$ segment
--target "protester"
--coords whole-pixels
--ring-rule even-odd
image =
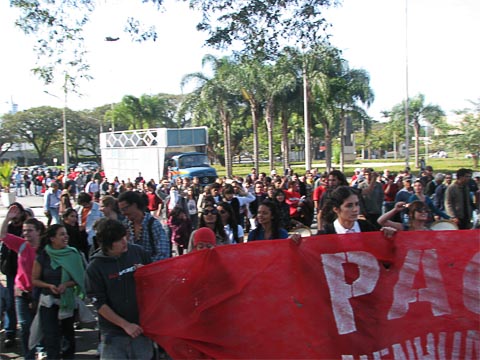
[[[216,246],[230,244],[227,234],[225,232],[224,226],[218,212],[217,207],[214,201],[210,196],[205,199],[205,207],[200,211],[199,228],[207,227],[211,229],[216,235]],[[191,233],[188,248],[188,252],[192,251],[193,245],[193,238],[197,230],[196,230]]]
[[[94,243],[93,239],[95,235],[94,225],[96,221],[104,216],[102,212],[100,211],[100,207],[98,203],[93,201],[90,194],[85,192],[81,192],[78,196],[77,200],[77,204],[76,210],[78,214],[78,221],[80,226],[80,230],[86,232],[88,245],[91,249]]]
[[[242,227],[238,223],[232,207],[228,202],[221,202],[217,205],[217,209],[220,215],[223,224],[225,232],[228,238],[228,242],[232,244],[238,243],[242,243],[244,240],[244,232]]]
[[[281,227],[280,217],[278,214],[277,209],[274,203],[268,200],[264,200],[259,206],[257,212],[257,218],[258,226],[248,234],[248,241],[264,240],[279,239],[284,239],[288,238],[288,234],[287,230]]]
[[[472,217],[472,200],[468,184],[472,177],[472,172],[470,169],[462,168],[457,171],[457,180],[447,188],[445,194],[445,209],[449,216],[451,216],[453,221],[458,225],[459,229],[470,229],[472,225],[471,223]]]
[[[430,215],[429,222],[434,222],[433,214],[444,219],[450,219],[449,215],[435,207],[432,201],[429,197],[424,194],[424,188],[422,183],[420,180],[416,180],[413,185],[414,192],[408,200],[408,204],[414,201],[419,200],[425,203],[425,204],[431,211]]]
[[[172,249],[172,256],[177,256],[182,255],[187,247],[191,232],[192,232],[192,228],[189,215],[185,211],[182,207],[175,207],[170,211],[167,223],[170,229],[170,237]]]
[[[81,231],[78,222],[78,214],[75,210],[70,208],[62,215],[63,223],[68,235],[68,245],[75,248],[88,259],[89,252],[89,248],[86,231]]]
[[[129,243],[127,231],[121,223],[115,220],[103,218],[96,225],[96,236],[100,245],[100,250],[93,255],[87,268],[86,277],[86,289],[88,297],[92,299],[98,312],[102,346],[101,359],[115,360],[120,359],[140,359],[151,360],[153,356],[153,346],[151,341],[143,335],[143,330],[139,324],[139,312],[136,295],[134,273],[140,266],[150,263],[150,258],[147,252],[140,246]]]
[[[197,251],[199,250],[215,248],[216,246],[216,236],[214,232],[209,228],[205,227],[198,229],[195,233],[193,237],[193,246],[192,251]]]
[[[34,218],[27,219],[23,224],[23,238],[7,233],[8,223],[20,215],[19,207],[11,206],[8,211],[0,231],[0,238],[7,247],[18,253],[18,265],[17,274],[15,280],[15,301],[17,320],[21,329],[21,336],[24,358],[28,360],[35,359],[36,348],[29,349],[28,343],[30,334],[30,327],[34,317],[35,311],[35,305],[38,300],[38,294],[35,290],[32,284],[32,270],[37,248],[40,244],[40,238],[45,229],[44,224],[38,220]]]
[[[171,251],[170,242],[160,222],[149,213],[146,207],[146,199],[140,193],[133,191],[127,191],[120,194],[118,199],[118,203],[120,210],[127,220],[126,224],[128,228],[129,238],[129,242],[135,244],[140,245],[149,255],[153,261],[157,261],[171,257]]]
[[[72,208],[72,204],[70,198],[70,192],[69,194],[68,190],[65,189],[61,191],[61,193],[59,207],[59,214],[61,218],[66,211],[66,210]]]
[[[358,189],[361,190],[361,197],[362,197],[366,212],[366,218],[373,226],[377,227],[378,225],[377,221],[382,213],[382,207],[384,200],[384,191],[382,185],[377,181],[378,175],[372,168],[369,168],[364,171],[365,180],[361,181],[358,185]]]
[[[68,245],[69,237],[66,228],[62,225],[56,224],[48,228],[41,241],[33,267],[32,276],[32,285],[41,290],[40,294],[38,314],[42,337],[42,344],[49,359],[73,359],[75,354],[75,346],[74,313],[76,302],[75,297],[84,294],[84,262],[78,250]]]
[[[14,289],[15,279],[17,272],[17,264],[18,260],[17,256],[17,252],[0,243],[1,249],[0,266],[1,272],[6,276],[6,293],[4,307],[5,312],[3,320],[3,325],[5,333],[5,338],[3,343],[6,349],[13,346],[16,338],[17,324],[17,320],[15,308],[15,298]],[[11,220],[8,224],[7,233],[18,236],[21,236],[23,231],[23,223],[27,218],[31,217],[19,202],[14,202],[9,207],[9,208],[14,206],[18,208],[18,215]]]
[[[408,204],[404,202],[398,202],[393,209],[386,213],[381,216],[378,220],[379,226],[387,226],[398,230],[421,231],[426,230],[430,230],[429,225],[428,227],[429,219],[430,209],[426,206],[424,202],[418,200]],[[392,221],[391,219],[398,213],[403,211],[408,208],[408,217],[409,221],[408,223]]]
[[[319,233],[324,234],[343,234],[378,231],[378,227],[373,225],[367,220],[359,219],[360,211],[360,202],[359,197],[355,190],[347,186],[340,186],[331,192],[330,196],[326,203],[322,214],[324,226],[322,229],[319,229]],[[395,230],[387,227],[382,229],[386,236],[392,236]]]
[[[56,224],[60,223],[60,215],[59,211],[61,195],[61,191],[57,182],[52,181],[48,190],[44,194],[44,210],[45,214],[49,220],[48,225],[51,223]]]

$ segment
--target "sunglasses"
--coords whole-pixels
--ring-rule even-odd
[[[212,214],[213,215],[217,215],[218,211],[215,209],[211,210],[203,210],[203,214],[206,215]]]
[[[425,208],[421,208],[423,209],[418,209],[415,211],[422,213],[428,213],[429,211],[429,209]]]

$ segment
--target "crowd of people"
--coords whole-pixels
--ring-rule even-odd
[[[472,179],[472,170],[461,168],[454,174],[435,173],[428,165],[419,176],[413,176],[408,168],[396,175],[385,169],[381,175],[371,168],[357,169],[350,180],[338,169],[323,174],[314,169],[298,174],[288,168],[282,176],[273,171],[268,175],[252,169],[246,177],[219,178],[215,183],[202,187],[198,178],[155,179],[145,180],[140,174],[133,180],[107,179],[102,171],[98,170],[86,176],[73,170],[66,176],[62,173],[45,175],[40,185],[32,181],[33,193],[43,195],[47,224],[43,224],[19,203],[11,204],[1,228],[0,239],[2,246],[1,270],[6,276],[7,303],[4,322],[5,336],[3,345],[7,348],[14,344],[18,325],[25,359],[33,359],[40,346],[49,358],[73,358],[75,353],[74,323],[78,320],[78,309],[85,299],[90,299],[97,310],[101,341],[100,353],[102,359],[134,358],[151,359],[156,348],[142,333],[135,293],[134,271],[140,266],[191,252],[244,242],[290,238],[298,242],[298,231],[307,229],[308,234],[314,234],[311,224],[316,223],[316,234],[342,234],[382,230],[389,237],[397,231],[429,231],[436,220],[445,219],[459,229],[478,227],[477,215],[480,203],[479,178]],[[31,326],[37,316],[36,326]]]

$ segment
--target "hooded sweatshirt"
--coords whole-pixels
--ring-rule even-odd
[[[87,296],[92,299],[93,303],[97,310],[101,308],[104,304],[108,305],[114,312],[126,320],[132,323],[139,324],[139,313],[137,304],[135,280],[134,279],[135,265],[142,264],[147,264],[151,262],[149,255],[139,246],[134,244],[128,244],[128,250],[118,257],[109,256],[100,250],[93,255],[87,268],[86,283]],[[127,335],[123,329],[106,320],[99,313],[99,326],[102,334],[109,335]]]

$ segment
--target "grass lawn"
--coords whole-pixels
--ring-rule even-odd
[[[369,160],[362,161],[361,159],[353,163],[345,165],[345,173],[347,177],[352,177],[355,168],[370,167],[374,168],[376,171],[381,172],[385,169],[388,169],[392,172],[396,173],[405,168],[405,162],[403,159],[395,160],[391,159]],[[473,159],[459,158],[429,158],[426,163],[434,168],[434,173],[440,172],[445,173],[447,172],[454,173],[460,168],[468,168],[480,174],[480,168],[473,169]],[[250,173],[254,163],[248,164],[233,164],[233,174],[239,176],[243,177]],[[291,167],[299,174],[305,171],[304,163],[294,162]],[[314,161],[312,167],[318,167],[320,172],[325,171],[325,161]],[[270,171],[268,163],[261,162],[259,172],[264,172],[268,175]],[[226,174],[225,168],[219,165],[214,165],[220,178]],[[414,159],[410,159],[410,167],[415,175],[420,171],[414,167]],[[276,165],[277,174],[283,175],[282,165],[278,162]],[[338,169],[341,167],[337,164],[333,164],[334,168]]]

